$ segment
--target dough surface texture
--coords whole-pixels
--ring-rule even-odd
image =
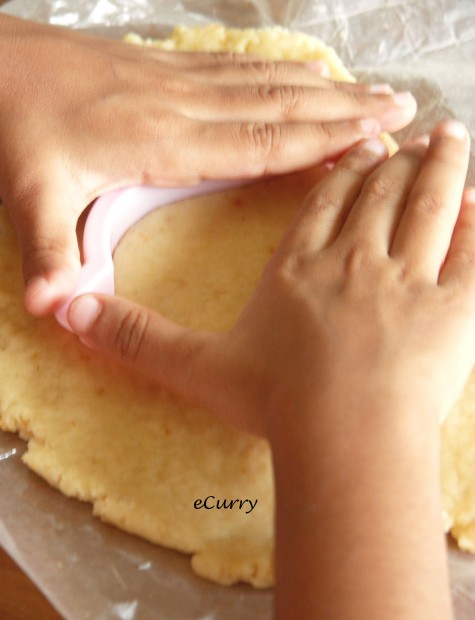
[[[37,320],[24,311],[20,256],[13,230],[0,206],[0,426],[6,431],[17,432],[29,443],[23,461],[62,493],[92,503],[94,513],[106,522],[160,544],[190,554],[193,569],[201,576],[225,585],[243,581],[260,588],[273,585],[273,484],[270,454],[267,443],[227,427],[202,412],[178,405],[168,394],[125,369],[88,351],[52,320]],[[155,309],[182,324],[198,329],[224,331],[234,323],[285,229],[315,181],[318,171],[310,171],[254,184],[248,188],[197,199],[157,210],[128,232],[115,253],[117,293]],[[473,422],[475,383],[473,377],[462,400],[444,425],[442,483],[446,521],[465,548],[475,549],[475,426]],[[265,50],[279,58],[305,59],[326,57],[336,78],[351,79],[333,52],[314,39],[276,29],[261,33],[254,31],[229,31],[217,26],[203,30],[179,29],[163,46],[169,49],[224,49],[259,54]],[[195,509],[194,502],[212,495],[217,499],[259,500],[250,514],[238,509]]]
[[[270,455],[267,443],[223,425],[204,412],[183,407],[147,381],[89,351],[52,320],[36,320],[24,311],[20,258],[12,227],[0,206],[0,425],[4,430],[17,431],[29,444],[23,461],[62,493],[93,503],[93,512],[105,521],[157,543],[192,555],[192,568],[200,575],[222,584],[244,581],[263,588],[273,584],[273,487]],[[313,182],[309,172],[297,176],[262,182],[242,190],[197,199],[157,210],[128,232],[115,252],[117,293],[160,311],[181,323],[197,329],[224,330],[233,324],[285,229]],[[194,502],[210,496],[220,500],[259,500],[251,512],[241,509],[195,509]]]

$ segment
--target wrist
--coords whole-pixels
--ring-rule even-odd
[[[356,392],[345,388],[327,393],[317,387],[313,390],[285,395],[281,391],[279,396],[269,403],[267,411],[267,437],[275,454],[289,450],[313,454],[317,448],[324,453],[331,450],[338,450],[338,454],[352,453],[371,443],[392,445],[395,441],[401,448],[418,452],[422,450],[438,451],[439,420],[442,413],[437,404],[427,399],[407,395],[403,390],[389,389],[370,392],[366,389]]]
[[[269,435],[273,458],[276,493],[276,558],[277,606],[287,618],[297,606],[301,617],[349,617],[348,608],[357,617],[380,618],[381,609],[397,608],[402,598],[410,606],[432,594],[433,583],[440,594],[441,617],[449,617],[450,600],[448,596],[445,550],[441,512],[439,482],[439,434],[437,417],[430,406],[425,408],[414,399],[360,398],[343,391],[341,397],[327,400],[318,397],[296,403],[292,409],[275,411]]]

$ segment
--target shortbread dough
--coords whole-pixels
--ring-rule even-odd
[[[273,478],[268,443],[227,427],[204,412],[185,408],[142,378],[82,347],[75,337],[57,325],[54,319],[35,319],[24,311],[20,256],[11,225],[0,206],[0,422],[2,429],[19,433],[29,444],[23,461],[62,493],[92,503],[95,516],[151,541],[190,554],[193,569],[202,576],[224,585],[244,581],[260,588],[273,585]],[[117,293],[157,310],[180,323],[197,329],[226,330],[234,323],[286,227],[319,174],[315,170],[257,183],[250,187],[162,208],[128,231],[115,254]],[[462,402],[444,427],[443,489],[446,521],[474,545],[475,497],[472,484],[475,470],[474,378]],[[269,31],[229,31],[218,25],[204,30],[178,29],[164,46],[170,49],[226,49],[296,59],[327,58],[335,77],[350,78],[333,52],[314,39],[277,28]],[[252,511],[233,509],[195,509],[195,501],[211,496],[221,500],[257,500]]]
[[[125,530],[192,555],[192,566],[198,574],[225,585],[241,580],[262,588],[273,584],[273,482],[268,443],[230,428],[203,412],[184,408],[141,378],[85,349],[76,338],[51,320],[33,318],[24,311],[20,258],[12,229],[2,208],[0,218],[0,413],[2,428],[17,432],[30,443],[24,458],[27,465],[64,493],[93,503],[95,514]],[[115,253],[117,292],[159,311],[181,323],[197,329],[224,330],[233,324],[287,225],[313,183],[314,171],[256,184],[249,188],[197,199],[157,210],[127,233]],[[259,500],[251,513],[238,509],[195,509],[194,502],[212,495],[219,499]]]

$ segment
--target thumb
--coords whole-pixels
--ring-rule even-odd
[[[150,310],[119,297],[87,294],[79,297],[72,302],[68,312],[68,319],[71,327],[85,345],[112,356],[142,374],[158,382],[181,398],[196,405],[207,406],[206,396],[208,381],[203,381],[204,376],[214,374],[207,371],[209,359],[214,359],[209,354],[215,335],[189,330]]]
[[[20,244],[23,263],[23,273],[26,286],[25,297],[25,304],[29,312],[37,316],[42,316],[53,313],[70,296],[79,277],[80,260],[76,230],[77,219],[82,208],[75,209],[71,208],[71,200],[58,187],[50,190],[44,188],[29,191],[18,197],[13,198],[5,197],[5,205],[17,234]]]

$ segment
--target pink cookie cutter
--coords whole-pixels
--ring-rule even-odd
[[[184,188],[159,188],[139,186],[109,192],[96,200],[86,221],[83,240],[83,252],[84,260],[78,282],[71,296],[60,308],[55,315],[59,323],[68,330],[72,331],[67,318],[69,306],[76,297],[86,293],[95,293],[114,294],[114,267],[112,254],[120,240],[129,228],[153,210],[185,199],[232,189],[248,184],[249,180],[233,180],[229,181],[204,181],[197,185]]]

